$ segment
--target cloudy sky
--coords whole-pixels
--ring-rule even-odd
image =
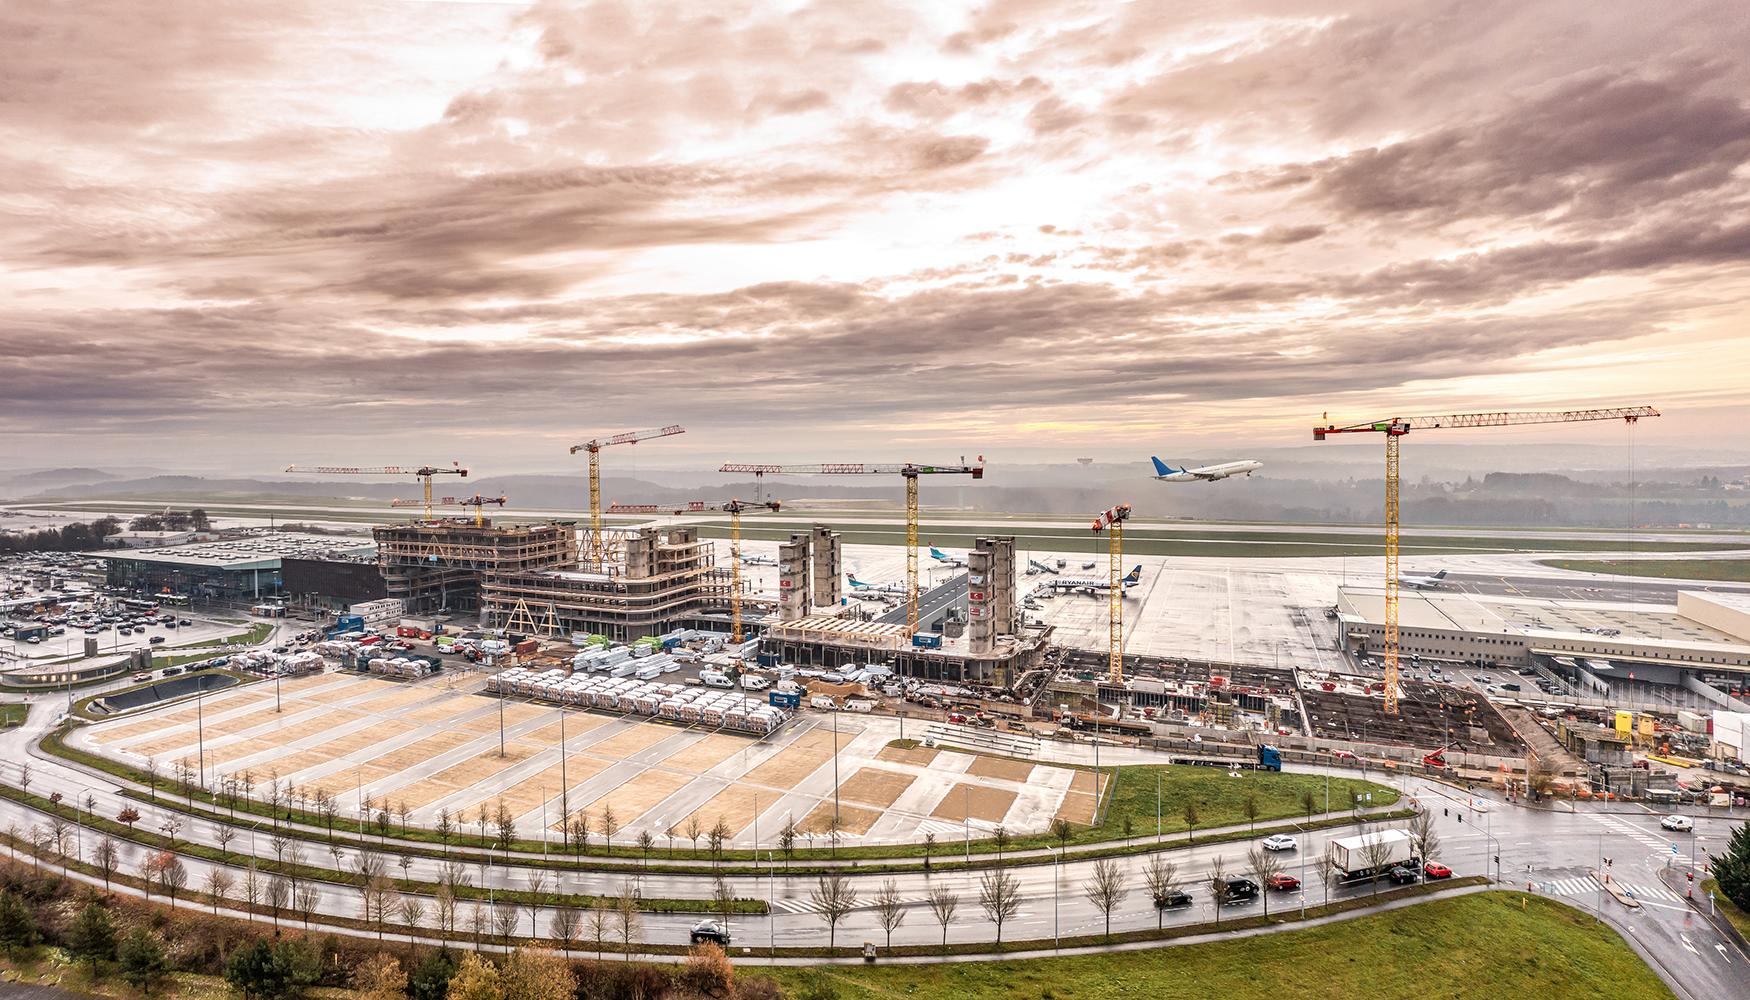
[[[1644,439],[1750,448],[1750,293],[1750,22],[1739,3],[1356,2],[651,3],[118,3],[12,0],[0,7],[0,334],[6,359],[0,462],[13,466],[111,462],[270,471],[291,463],[457,460],[497,472],[575,467],[565,446],[591,434],[683,422],[687,436],[639,448],[641,461],[929,459],[1212,452],[1306,442],[1311,419],[1650,402],[1667,412]],[[1612,439],[1621,429],[1565,427],[1502,433],[1506,442]]]

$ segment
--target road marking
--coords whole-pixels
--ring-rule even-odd
[[[1693,954],[1699,954],[1699,952],[1690,942],[1686,935],[1679,934],[1680,939],[1684,948]]]
[[[1715,947],[1720,953],[1723,959],[1729,963],[1731,961],[1724,946],[1716,943]]]

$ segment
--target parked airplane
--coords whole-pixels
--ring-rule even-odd
[[[1413,587],[1417,589],[1427,589],[1440,587],[1448,572],[1443,569],[1431,577],[1427,576],[1401,576],[1397,579],[1400,585]]]
[[[776,558],[765,556],[740,556],[744,565],[751,565],[755,566],[764,565],[774,566],[778,565]]]
[[[889,594],[903,596],[907,593],[905,585],[900,583],[880,584],[872,584],[859,581],[853,575],[847,574],[849,585],[858,592],[882,595]]]
[[[965,567],[969,564],[966,559],[954,556],[944,553],[932,546],[930,550],[931,557],[946,566],[955,567]]]
[[[1059,569],[1034,560],[1029,559],[1029,563],[1030,571],[1038,571],[1053,575],[1060,573]]]
[[[1106,578],[1085,578],[1062,577],[1044,582],[1039,585],[1059,591],[1065,590],[1085,592],[1091,594],[1110,591],[1110,580]],[[1122,585],[1126,590],[1140,583],[1141,569],[1139,564],[1127,575],[1120,580]]]
[[[1249,476],[1252,472],[1262,468],[1263,464],[1257,461],[1247,460],[1216,464],[1193,469],[1183,467],[1175,469],[1167,465],[1157,457],[1151,459],[1157,471],[1156,480],[1172,482],[1215,481],[1243,473]]]

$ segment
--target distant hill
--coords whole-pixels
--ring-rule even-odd
[[[36,482],[56,482],[60,483],[79,482],[94,482],[102,480],[119,478],[112,474],[91,468],[60,468],[23,474],[10,477],[12,483],[25,484]]]

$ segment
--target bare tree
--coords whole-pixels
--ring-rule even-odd
[[[397,863],[403,872],[402,879],[403,883],[407,885],[411,885],[411,881],[409,877],[409,870],[413,862],[412,858],[409,854],[403,853],[399,855]]]
[[[684,832],[692,843],[692,857],[696,859],[698,854],[698,841],[703,832],[703,828],[697,815],[695,814],[688,818]]]
[[[1066,850],[1068,839],[1075,834],[1074,825],[1067,819],[1063,817],[1057,817],[1051,823],[1049,829],[1050,835],[1060,840],[1060,852]]]
[[[625,956],[631,957],[631,944],[642,935],[642,919],[634,886],[629,880],[622,882],[621,890],[615,902],[615,911]]]
[[[243,896],[248,903],[251,923],[256,908],[262,900],[265,887],[263,878],[253,863],[246,870],[241,883]]]
[[[177,835],[184,824],[183,820],[178,816],[170,815],[160,824],[159,829],[164,832],[168,840],[168,846],[174,847]]]
[[[588,932],[595,942],[599,961],[602,957],[604,941],[611,933],[616,910],[598,897],[590,909],[587,920]]]
[[[620,825],[610,803],[604,803],[600,818],[600,829],[603,834],[605,843],[604,853],[611,854],[611,841],[614,834],[618,832]]]
[[[426,912],[426,904],[416,896],[404,896],[399,905],[399,914],[402,924],[409,929],[410,934],[420,928]]]
[[[568,951],[574,943],[580,929],[580,915],[577,910],[571,907],[558,907],[549,921],[553,939],[557,942],[562,951]]]
[[[210,897],[214,913],[217,914],[219,908],[224,905],[234,883],[233,877],[225,868],[218,866],[211,866],[203,883]]]
[[[722,920],[725,933],[729,932],[731,921],[736,909],[736,900],[726,879],[720,873],[715,876],[712,900],[715,908]]]
[[[1383,837],[1383,831],[1375,830],[1363,833],[1361,850],[1362,856],[1367,865],[1374,896],[1379,892],[1379,882],[1391,866],[1392,842]]]
[[[725,841],[731,836],[731,832],[724,817],[720,815],[707,834],[709,848],[714,861],[720,862]]]
[[[648,856],[654,845],[654,838],[652,834],[649,830],[641,830],[638,835],[636,842],[643,856],[643,863],[647,868],[648,862]]]
[[[571,841],[574,848],[584,854],[588,854],[590,837],[592,831],[587,811],[579,813],[577,817],[570,822]]]
[[[120,860],[118,843],[113,837],[105,835],[99,842],[94,852],[93,860],[99,869],[105,882],[106,892],[109,890],[111,877],[118,868]]]
[[[1304,790],[1299,804],[1306,817],[1309,826],[1317,807],[1317,801],[1311,789]]]
[[[20,773],[20,787],[22,792],[28,795],[28,788],[33,779],[33,763],[28,760],[19,765]],[[147,769],[149,774],[155,777],[156,771],[156,762],[151,758],[147,758]]]
[[[1221,855],[1215,855],[1211,860],[1208,874],[1210,891],[1214,909],[1215,923],[1219,926],[1221,908],[1229,901],[1229,889],[1224,868],[1224,860]]]
[[[228,845],[237,835],[237,830],[231,823],[224,821],[219,821],[214,824],[215,828],[215,838],[218,842],[222,855],[228,857]]]
[[[942,928],[942,949],[946,950],[948,928],[956,913],[960,899],[958,895],[945,885],[936,885],[930,893],[928,899],[933,915]]]
[[[531,926],[530,938],[537,937],[536,922],[538,918],[538,911],[543,902],[544,895],[549,873],[541,869],[530,869],[525,876],[529,889],[531,900],[530,912]]]
[[[188,876],[187,870],[177,855],[167,851],[161,853],[154,867],[154,873],[160,886],[170,898],[172,910],[174,909],[176,892],[186,885]]]
[[[1263,914],[1268,919],[1270,893],[1273,879],[1282,872],[1282,862],[1276,852],[1257,846],[1253,846],[1247,850],[1247,867],[1253,878],[1258,883],[1263,901]]]
[[[1255,833],[1256,823],[1260,810],[1256,792],[1248,792],[1242,802],[1242,812],[1250,821],[1252,833]]]
[[[836,926],[855,907],[858,892],[845,876],[835,871],[831,874],[819,876],[816,885],[810,892],[811,902],[829,926],[829,950],[836,947]]]
[[[447,807],[442,807],[438,812],[434,829],[439,836],[443,852],[447,855],[447,848],[449,840],[455,831],[451,815]]]
[[[999,824],[992,831],[992,839],[1000,860],[1011,841],[1011,836],[1005,825]]]
[[[457,901],[453,888],[448,883],[438,883],[433,894],[437,923],[440,931],[447,935],[454,932]]]
[[[375,924],[381,942],[384,932],[384,926],[398,903],[399,894],[392,879],[382,872],[378,871],[370,876],[362,889],[366,919]]]
[[[520,906],[513,901],[505,901],[495,905],[492,916],[495,929],[498,935],[504,939],[505,946],[509,948],[509,939],[515,928],[520,918]]]
[[[1164,926],[1165,897],[1176,888],[1178,877],[1178,866],[1157,854],[1150,856],[1148,863],[1144,869],[1144,881],[1155,902],[1157,913],[1157,930]]]
[[[397,805],[396,811],[400,820],[401,830],[404,837],[408,832],[410,819],[412,810],[408,803],[404,800],[400,800]]]
[[[926,871],[930,871],[933,852],[937,845],[937,839],[934,832],[926,832],[923,843],[924,853],[924,866]]]
[[[1101,911],[1105,919],[1105,933],[1108,938],[1111,934],[1110,923],[1112,913],[1127,896],[1126,876],[1122,867],[1114,859],[1099,859],[1095,863],[1090,876],[1082,885],[1083,895]]]
[[[1183,805],[1183,816],[1187,825],[1187,831],[1188,843],[1194,842],[1194,830],[1200,819],[1200,815],[1195,803],[1188,798]]]
[[[317,883],[313,881],[306,881],[298,885],[293,895],[293,904],[308,931],[313,916],[320,904],[322,895]]]
[[[514,817],[504,800],[500,798],[497,803],[496,813],[497,845],[500,850],[509,851],[516,841],[517,835]]]
[[[1003,924],[1018,912],[1022,899],[1019,882],[1013,874],[1001,869],[993,869],[985,872],[980,878],[979,904],[987,916],[996,926],[996,942],[1000,944]]]
[[[786,860],[786,866],[788,867],[793,856],[797,838],[797,830],[793,816],[787,816],[786,822],[779,832],[778,845]],[[926,839],[932,843],[934,834],[926,834]]]
[[[266,885],[266,898],[272,912],[272,918],[276,928],[280,910],[286,907],[290,901],[291,889],[289,882],[281,876],[275,875],[268,878]]]
[[[884,880],[874,899],[874,905],[879,923],[886,935],[886,947],[891,950],[891,934],[902,925],[906,915],[897,883],[891,877]]]
[[[489,919],[484,907],[483,901],[475,900],[470,912],[470,926],[476,945],[476,951],[478,951],[481,940],[485,935],[489,925]]]
[[[1440,838],[1430,811],[1424,805],[1410,821],[1406,829],[1410,839],[1413,852],[1424,863],[1431,861],[1441,848]]]

